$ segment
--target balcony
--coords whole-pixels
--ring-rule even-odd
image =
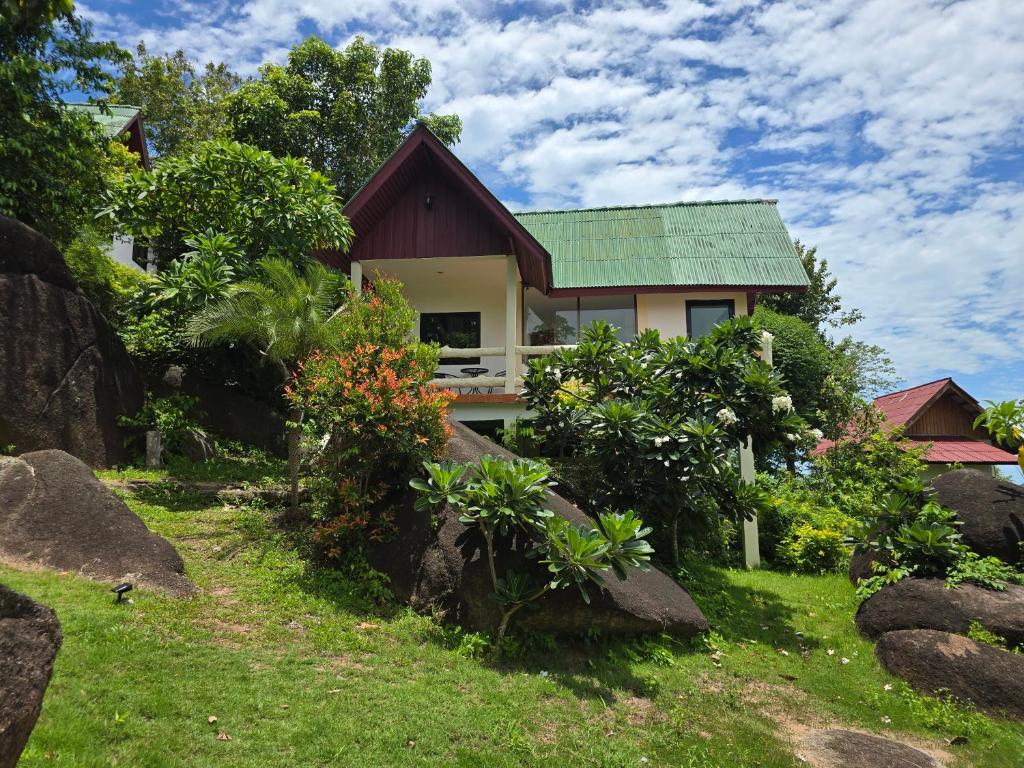
[[[527,356],[543,355],[564,349],[574,349],[575,345],[516,345],[510,348],[502,347],[476,347],[462,348],[442,347],[440,351],[440,359],[499,357],[505,359],[505,370],[495,375],[469,375],[458,377],[451,375],[445,375],[432,379],[430,383],[440,388],[447,388],[456,392],[460,402],[492,402],[506,400],[511,401],[516,400],[522,389],[523,358]]]

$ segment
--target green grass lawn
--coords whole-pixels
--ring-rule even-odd
[[[288,536],[277,531],[265,509],[226,509],[197,498],[149,492],[126,498],[152,529],[174,542],[202,593],[193,599],[175,599],[137,588],[132,606],[115,605],[107,586],[72,576],[0,567],[0,580],[57,610],[65,636],[42,712],[21,766],[524,766],[799,766],[792,741],[807,727],[836,725],[889,734],[945,751],[951,765],[1020,768],[1024,751],[1024,727],[917,695],[879,669],[869,644],[853,628],[856,600],[847,579],[690,567],[688,587],[715,627],[707,642],[679,644],[662,637],[621,643],[595,638],[570,644],[524,637],[528,650],[517,660],[495,662],[479,651],[479,639],[374,599],[380,589],[339,573],[310,570]]]

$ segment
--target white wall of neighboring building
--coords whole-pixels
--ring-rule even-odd
[[[108,253],[113,260],[119,263],[142,271],[142,269],[132,258],[133,253],[134,241],[131,236],[125,236],[115,235],[110,249]]]
[[[663,337],[685,336],[687,332],[686,323],[686,301],[691,300],[709,301],[722,300],[733,300],[735,308],[735,316],[747,315],[747,301],[745,292],[693,292],[691,293],[658,293],[638,294],[636,298],[637,306],[637,319],[638,329],[657,329]]]

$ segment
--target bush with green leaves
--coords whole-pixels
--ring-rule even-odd
[[[989,433],[997,444],[1007,450],[1016,452],[1019,465],[1024,472],[1024,399],[999,402],[987,401],[987,406],[974,422],[974,428],[984,427]]]
[[[1019,583],[1024,578],[1014,566],[993,557],[981,557],[965,544],[959,529],[962,524],[954,511],[941,506],[934,498],[927,497],[923,484],[916,480],[903,483],[899,491],[882,497],[868,515],[856,521],[851,528],[848,542],[858,550],[874,555],[873,576],[859,581],[858,594],[864,600],[882,587],[908,577],[943,578],[951,589],[968,582],[994,590],[1004,590],[1007,583]]]
[[[765,490],[770,501],[758,519],[759,532],[762,550],[766,560],[773,565],[788,570],[812,573],[836,572],[845,569],[849,561],[850,549],[845,543],[845,538],[853,519],[828,502],[810,485],[806,476],[785,474],[773,475],[760,473],[756,481]]]
[[[796,414],[777,372],[758,358],[762,336],[748,317],[721,324],[702,340],[662,339],[655,330],[643,331],[632,344],[618,341],[615,329],[602,321],[584,329],[579,346],[531,361],[525,380],[524,398],[537,415],[530,424],[540,442],[542,455],[578,465],[576,471],[567,473],[580,482],[568,492],[587,509],[636,509],[654,528],[659,549],[677,563],[682,539],[718,529],[721,516],[736,521],[761,509],[765,496],[754,486],[741,484],[737,466],[738,445],[751,434],[756,451],[803,439],[806,423]]]
[[[207,440],[207,434],[197,422],[198,410],[198,399],[182,394],[176,394],[169,397],[148,399],[135,416],[119,418],[122,426],[133,427],[142,430],[155,430],[160,432],[165,453],[178,455],[182,454],[184,442],[194,439]]]
[[[102,231],[86,229],[62,252],[68,267],[82,291],[116,329],[135,321],[136,299],[153,279],[141,271],[117,262],[109,256],[110,240]]]
[[[625,579],[628,567],[646,570],[653,550],[644,537],[651,532],[633,512],[598,514],[597,527],[574,524],[547,508],[546,501],[553,483],[544,464],[528,459],[507,460],[483,455],[476,466],[451,463],[425,463],[426,479],[414,479],[409,484],[419,492],[418,509],[437,510],[447,505],[457,511],[463,524],[479,531],[484,541],[493,591],[491,597],[498,605],[501,617],[497,629],[497,645],[503,639],[513,616],[524,607],[534,607],[548,591],[575,587],[584,601],[590,603],[589,585],[602,586],[604,574],[611,570],[618,579]],[[511,534],[523,534],[532,541],[527,556],[546,566],[547,574],[542,583],[538,583],[528,574],[507,570],[503,577],[498,575],[496,541]]]

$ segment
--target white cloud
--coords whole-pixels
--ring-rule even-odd
[[[88,10],[98,26],[130,44],[142,36],[153,49],[182,47],[198,59],[224,60],[247,74],[269,57],[280,61],[309,25],[332,44],[343,44],[358,32],[429,58],[435,73],[427,108],[460,113],[466,126],[458,153],[490,184],[512,192],[515,203],[550,206],[653,202],[704,197],[776,197],[792,232],[829,259],[846,300],[866,311],[859,335],[887,347],[908,380],[942,369],[1024,377],[1024,189],[1019,152],[1024,140],[1024,4],[1010,0],[781,0],[770,4],[681,0],[650,9],[638,0],[618,0],[588,11],[568,2],[536,2],[526,6],[443,0],[344,3],[303,0],[252,0],[234,5],[174,5],[166,18],[142,22],[128,17],[124,5],[97,6]]]

